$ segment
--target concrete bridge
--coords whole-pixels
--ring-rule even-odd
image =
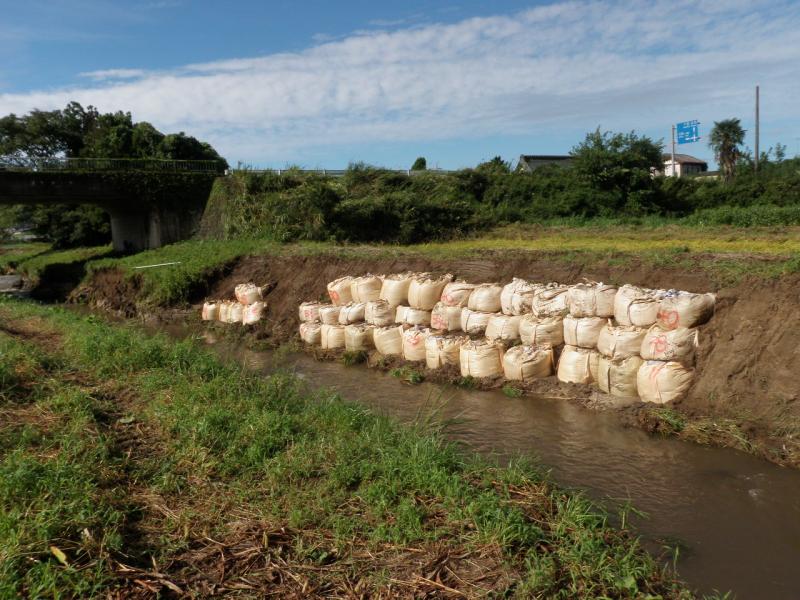
[[[224,173],[225,164],[216,161],[136,159],[40,159],[0,157],[0,204],[95,204],[107,211],[111,217],[112,239],[115,250],[126,252],[155,248],[190,237],[198,225],[215,179]]]

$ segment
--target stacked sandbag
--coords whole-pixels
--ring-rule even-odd
[[[408,303],[408,292],[411,281],[414,274],[410,272],[399,274],[394,274],[388,275],[383,278],[379,299],[384,300],[391,306],[395,307],[399,305],[404,305]]]
[[[565,316],[568,312],[568,295],[569,287],[555,283],[551,283],[540,287],[534,293],[531,302],[531,309],[533,314],[540,317],[555,316]]]
[[[541,345],[548,344],[555,348],[564,343],[564,332],[563,317],[559,316],[550,316],[538,317],[531,313],[521,317],[519,324],[519,337],[523,344],[528,345]]]
[[[231,302],[229,305],[229,310],[227,316],[227,323],[242,323],[244,315],[244,311],[245,305],[238,302]]]
[[[568,315],[563,318],[564,338],[565,344],[590,349],[596,348],[599,336],[601,331],[607,323],[607,319],[599,317],[576,317]]]
[[[503,372],[502,365],[502,358],[503,352],[502,345],[493,342],[482,340],[465,342],[460,348],[459,359],[461,376],[479,378],[500,376]]]
[[[567,295],[567,302],[570,315],[580,318],[591,317],[601,317],[608,318],[614,316],[614,302],[618,289],[614,286],[593,282],[588,282],[575,285],[570,288]]]
[[[232,302],[226,300],[219,303],[218,307],[217,316],[217,320],[222,323],[230,323],[229,319]]]
[[[461,318],[462,308],[458,306],[448,305],[442,301],[435,305],[431,313],[431,328],[436,330],[445,331],[457,331],[461,330]]]
[[[426,366],[430,369],[437,369],[447,365],[455,365],[459,364],[460,347],[470,339],[466,336],[460,335],[453,336],[439,335],[431,333],[425,338],[425,346]]]
[[[435,278],[427,274],[421,274],[413,277],[409,286],[408,293],[408,305],[417,310],[431,311],[441,297],[445,286],[452,280],[452,275],[448,274]]]
[[[425,341],[430,332],[430,328],[414,327],[403,332],[402,337],[402,341],[403,359],[410,361],[426,361],[426,352]]]
[[[369,324],[380,327],[388,326],[395,322],[396,311],[396,307],[391,305],[387,300],[380,299],[366,302],[365,307],[364,320]]]
[[[342,306],[340,310],[338,319],[340,325],[348,325],[363,322],[365,315],[365,303],[361,302],[351,302],[346,305]]]
[[[431,310],[426,310],[418,309],[408,306],[401,305],[396,308],[395,318],[395,322],[400,324],[416,326],[429,326],[431,323]]]
[[[506,315],[520,316],[531,312],[532,301],[534,293],[542,287],[522,279],[513,278],[512,282],[503,287],[500,298],[501,302],[501,312]]]
[[[373,331],[373,339],[376,350],[380,353],[387,356],[392,355],[402,355],[403,347],[402,340],[403,326],[389,326],[387,327],[376,327]]]
[[[638,393],[637,379],[639,370],[644,361],[637,354],[621,358],[612,359],[607,356],[601,355],[598,360],[597,384],[603,392],[620,397],[636,397]]]
[[[473,284],[458,280],[447,283],[444,288],[440,298],[440,302],[449,307],[463,307],[467,306],[471,294],[478,284]]]
[[[630,285],[623,285],[617,292],[614,302],[614,317],[618,324],[647,328],[654,324],[657,319],[664,290],[653,290]]]
[[[680,399],[686,394],[691,386],[693,377],[693,370],[678,362],[672,361],[648,361],[640,366],[637,376],[637,388],[639,396],[642,401],[662,404]]]
[[[242,324],[245,325],[252,325],[262,320],[266,309],[266,303],[262,301],[257,301],[243,307]]]
[[[321,324],[317,322],[304,322],[300,324],[299,330],[301,339],[305,343],[311,345],[321,345]]]
[[[553,374],[554,362],[554,352],[552,346],[545,344],[543,345],[520,345],[512,347],[505,352],[502,360],[504,376],[507,380],[528,381],[544,378]]]
[[[330,305],[321,303],[314,301],[308,301],[300,304],[298,308],[298,315],[301,322],[316,322],[320,320],[319,309],[325,306],[330,306]]]
[[[327,350],[344,348],[345,344],[345,327],[341,325],[334,325],[322,324],[320,332],[320,344],[322,348]]]
[[[471,310],[486,313],[496,313],[501,311],[501,296],[503,291],[502,287],[495,283],[485,283],[476,286],[470,295],[468,300],[467,307]]]
[[[665,330],[654,324],[644,335],[640,348],[640,356],[647,361],[675,361],[689,366],[693,363],[698,342],[698,331],[694,329],[683,328],[670,330]]]
[[[600,355],[596,350],[587,349],[571,345],[565,345],[560,357],[558,365],[557,374],[558,380],[567,383],[572,383],[589,384],[596,380]]]
[[[363,276],[354,278],[351,282],[351,297],[353,302],[359,302],[364,303],[379,299],[380,294],[382,287],[382,278],[379,276],[368,274]]]
[[[203,304],[201,313],[201,317],[203,321],[214,321],[218,320],[219,312],[219,304],[215,301],[208,301]]]
[[[339,324],[339,317],[342,307],[334,304],[323,305],[318,308],[317,313],[322,324],[331,325]]]
[[[469,335],[482,335],[485,331],[492,313],[488,313],[472,310],[467,307],[461,309],[460,326],[462,331]]]
[[[613,360],[617,360],[640,355],[641,345],[647,330],[638,327],[621,325],[615,326],[610,320],[601,330],[597,342],[597,349],[603,355]]]
[[[352,297],[351,286],[353,278],[349,276],[343,276],[327,284],[327,290],[330,298],[333,304],[339,306],[345,305],[352,301]]]
[[[520,316],[513,316],[502,314],[494,314],[489,317],[485,331],[485,336],[488,340],[495,341],[511,341],[519,339],[519,334]]]
[[[234,291],[236,299],[240,304],[247,305],[252,304],[258,301],[262,300],[262,293],[261,289],[251,282],[242,284],[236,285]]]
[[[374,348],[373,332],[376,327],[363,323],[358,323],[345,326],[344,331],[345,349],[352,352],[365,351]]]
[[[716,296],[711,293],[700,294],[674,290],[669,290],[662,295],[657,318],[658,325],[663,329],[693,328],[705,323],[713,316]]]

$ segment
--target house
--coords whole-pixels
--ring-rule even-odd
[[[675,169],[674,171],[671,154],[663,154],[663,172],[664,176],[669,177],[676,173],[678,177],[708,172],[708,163],[702,160],[686,154],[681,154],[675,153]]]
[[[571,155],[520,155],[519,160],[517,165],[517,169],[524,172],[532,172],[544,165],[555,164],[563,166],[568,166],[573,158]]]

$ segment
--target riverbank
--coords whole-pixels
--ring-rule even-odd
[[[128,325],[112,325],[52,308],[11,301],[0,303],[3,390],[0,426],[0,503],[11,533],[2,543],[3,593],[32,595],[117,593],[276,594],[288,597],[356,594],[454,597],[498,594],[513,597],[691,597],[691,593],[643,551],[630,533],[610,528],[606,516],[581,496],[558,489],[532,465],[515,463],[506,469],[462,453],[444,442],[435,419],[404,428],[324,392],[305,390],[296,378],[282,373],[263,379],[222,363],[190,341],[174,342],[162,336],[151,337]]]

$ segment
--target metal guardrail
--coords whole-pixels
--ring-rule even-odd
[[[332,177],[343,177],[348,171],[344,169],[305,169],[291,168],[289,169],[232,169],[228,172],[241,172],[259,174],[269,174],[282,175],[291,173],[308,174],[315,174]],[[438,169],[417,170],[403,169],[384,169],[376,167],[375,170],[386,172],[406,175],[410,176],[426,174],[450,174],[458,171]]]
[[[223,173],[225,169],[223,162],[210,160],[135,159],[115,158],[47,158],[4,156],[0,156],[0,170],[41,172],[80,171],[94,172],[99,171],[134,171]]]

